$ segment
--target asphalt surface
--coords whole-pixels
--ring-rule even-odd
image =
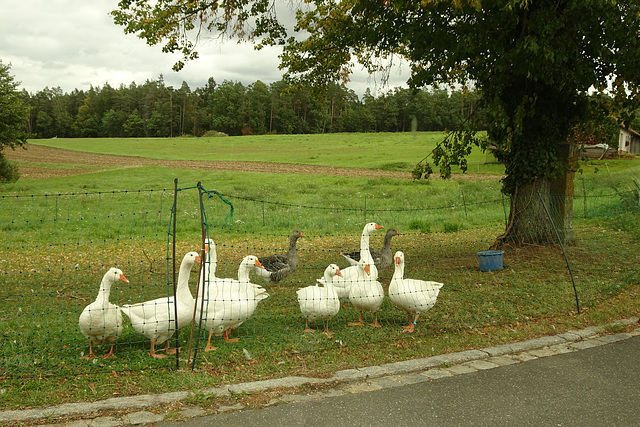
[[[472,371],[465,374],[415,382],[393,387],[384,387],[374,391],[347,394],[278,405],[260,409],[198,417],[178,422],[161,421],[155,425],[164,427],[229,426],[388,426],[411,425],[442,426],[640,426],[640,336],[636,335],[618,341],[503,366]]]

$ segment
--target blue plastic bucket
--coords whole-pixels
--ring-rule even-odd
[[[479,265],[481,271],[485,272],[503,269],[503,257],[504,251],[498,250],[488,250],[486,251],[481,251],[477,253],[478,257]]]

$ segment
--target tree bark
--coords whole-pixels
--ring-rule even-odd
[[[506,245],[519,246],[526,244],[549,245],[557,242],[552,223],[550,222],[543,203],[548,206],[550,201],[549,190],[551,184],[549,178],[540,178],[532,183],[518,186],[511,196],[510,211],[505,232],[496,239],[493,248],[497,249]]]
[[[566,172],[557,177],[551,178],[550,193],[551,197],[550,204],[550,213],[561,242],[566,245],[574,243],[575,237],[572,225],[573,213],[574,185],[575,171],[580,152],[577,144],[565,143],[558,146],[558,154],[559,160],[562,164],[567,166]]]
[[[560,164],[567,166],[564,172],[558,176],[537,178],[534,182],[518,186],[511,196],[510,211],[505,233],[497,237],[496,241],[492,247],[497,249],[506,245],[513,245],[518,246],[526,244],[547,245],[562,243],[566,245],[574,243],[575,237],[572,226],[573,210],[574,182],[574,160],[577,156],[577,151],[573,145],[568,143],[559,145],[558,154],[558,160]]]

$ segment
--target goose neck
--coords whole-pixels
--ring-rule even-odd
[[[96,298],[96,301],[109,301],[111,287],[114,281],[106,277],[106,276],[102,279],[98,294]]]
[[[207,274],[209,273],[204,269],[203,270],[199,272],[198,279],[198,286],[197,290],[198,292],[198,296],[200,296],[204,294],[205,290],[208,286],[211,286],[211,283],[215,280],[215,276],[211,274]]]
[[[299,237],[295,235],[291,235],[290,238],[290,244],[289,249],[291,250],[295,250],[298,238]]]
[[[330,273],[325,273],[324,276],[324,286],[329,288],[333,288],[333,278]]]
[[[404,263],[400,263],[395,266],[395,268],[393,276],[394,279],[402,279],[404,274]]]
[[[190,265],[183,263],[180,268],[178,278],[177,288],[176,293],[180,296],[187,296],[192,297],[188,284],[188,281],[192,265]]]
[[[239,266],[238,273],[238,281],[243,282],[248,282],[250,281],[249,272],[249,268],[246,264],[242,264]]]
[[[370,235],[367,233],[363,233],[361,237],[361,239],[360,246],[361,250],[366,247],[368,250],[370,243]]]

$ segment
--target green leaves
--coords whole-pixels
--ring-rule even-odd
[[[269,0],[243,0],[231,2],[223,2],[199,0],[121,0],[118,4],[118,9],[111,12],[115,24],[123,26],[126,34],[136,34],[150,45],[163,44],[162,51],[168,53],[181,53],[184,57],[173,65],[173,70],[178,71],[184,67],[185,63],[198,58],[197,48],[202,31],[218,33],[222,37],[252,40],[256,37],[264,37],[264,44],[284,43],[286,33],[275,17],[275,4]]]
[[[5,147],[15,148],[24,144],[30,136],[25,129],[29,113],[29,109],[23,103],[17,88],[18,84],[10,73],[10,65],[4,65],[0,59],[0,182],[12,182],[17,180],[19,176],[17,165],[7,162],[2,153]]]
[[[581,120],[585,111],[583,97],[594,88],[610,92],[621,117],[628,119],[640,102],[640,4],[635,0],[608,1],[596,0],[424,0],[417,2],[398,0],[306,0],[297,4],[296,25],[288,30],[277,18],[275,0],[221,2],[197,0],[122,0],[113,15],[116,23],[152,44],[165,43],[163,51],[183,53],[183,58],[174,68],[179,69],[188,61],[197,58],[196,46],[201,30],[212,31],[224,36],[257,41],[257,48],[271,44],[283,44],[281,66],[287,79],[298,84],[319,87],[338,81],[346,82],[358,61],[371,73],[386,69],[396,55],[410,62],[412,74],[409,83],[414,87],[472,85],[482,93],[485,108],[497,119],[489,122],[487,132],[501,160],[508,165],[503,190],[510,195],[517,186],[550,174],[554,168],[557,147],[566,141],[573,126]],[[466,166],[464,157],[472,145],[478,143],[472,128],[454,132],[431,155],[442,176],[449,176],[451,165]],[[414,172],[415,177],[427,176],[431,167],[421,162]]]
[[[453,164],[460,167],[463,173],[466,172],[468,166],[466,157],[471,153],[473,146],[482,147],[486,147],[486,142],[484,138],[479,136],[474,130],[461,128],[460,130],[449,132],[445,138],[434,148],[430,154],[418,163],[412,172],[412,179],[417,180],[423,178],[428,179],[429,175],[433,173],[432,167],[427,160],[429,157],[433,157],[434,164],[439,167],[440,176],[446,179],[451,177]]]
[[[0,59],[0,153],[6,146],[14,148],[25,144],[27,139],[30,135],[25,131],[25,126],[28,116],[28,109],[22,101],[21,94],[17,91],[18,83],[10,73],[10,65],[3,64]]]

